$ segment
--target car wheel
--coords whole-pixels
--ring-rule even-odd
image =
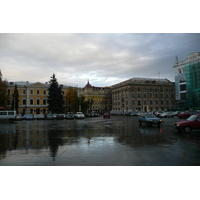
[[[184,128],[184,132],[186,133],[190,133],[191,131],[191,127],[187,126],[185,127]]]

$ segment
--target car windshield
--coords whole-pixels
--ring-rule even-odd
[[[195,120],[197,116],[196,115],[192,115],[186,120],[189,121],[194,121]]]

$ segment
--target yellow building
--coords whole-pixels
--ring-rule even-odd
[[[9,96],[9,100],[8,102],[7,109],[11,109],[12,95],[14,93],[15,85],[17,85],[18,92],[19,94],[18,113],[23,114],[40,114],[47,113],[48,111],[47,97],[48,93],[48,83],[43,84],[43,83],[38,82],[34,83],[29,83],[28,81],[26,82],[8,82],[8,88],[7,88]],[[67,89],[67,86],[63,86],[63,91],[64,95],[66,94],[65,90]]]
[[[88,80],[88,82],[85,86],[85,87],[81,89],[81,96],[82,94],[85,98],[85,100],[90,102],[89,108],[88,112],[96,112],[101,113],[105,111],[110,110],[110,108],[108,108],[112,105],[109,106],[110,101],[108,99],[110,91],[111,93],[111,88],[109,87],[96,87],[91,85]]]

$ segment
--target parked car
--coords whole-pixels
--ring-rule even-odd
[[[200,114],[196,114],[198,115],[192,115],[185,121],[174,122],[173,125],[177,130],[187,132],[185,133],[189,133],[193,130],[196,129],[200,129]]]
[[[39,114],[34,114],[34,119],[37,119],[38,115]]]
[[[108,113],[104,113],[103,118],[110,118],[110,113],[106,112]]]
[[[84,119],[85,117],[85,115],[81,112],[76,112],[74,116],[76,119]]]
[[[32,114],[27,114],[25,118],[27,120],[34,120],[34,115]]]
[[[57,115],[59,114],[53,114],[54,119],[57,119]]]
[[[92,112],[90,115],[90,117],[100,117],[99,113]]]
[[[184,111],[186,112],[181,112],[178,114],[176,115],[180,118],[186,118],[190,117],[193,113],[194,112]]]
[[[152,114],[146,114],[148,115],[139,116],[139,122],[141,126],[142,124],[143,123],[148,126],[153,126],[151,125],[155,124],[159,127],[162,121],[163,120],[161,120],[154,115]]]
[[[22,115],[21,114],[17,114],[16,118],[14,119],[18,120],[22,120]]]
[[[74,113],[72,112],[67,112],[66,118],[69,119],[74,119]]]
[[[53,120],[54,118],[53,114],[47,114],[46,117],[47,120]]]
[[[43,114],[38,114],[37,119],[38,120],[44,120],[45,119],[45,115]]]
[[[170,117],[174,117],[174,114],[171,112],[164,112],[160,114],[159,117],[166,117],[164,118]]]
[[[66,115],[64,114],[58,114],[57,117],[57,119],[65,119],[66,117]]]

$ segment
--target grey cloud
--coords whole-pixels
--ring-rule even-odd
[[[25,34],[0,34],[0,68],[4,77],[10,80],[24,80],[45,82],[49,80],[51,75],[55,73],[59,82],[63,84],[84,86],[88,78],[93,81],[92,85],[101,86],[106,86],[109,84],[114,84],[120,81],[134,76],[153,77],[158,77],[158,71],[163,78],[174,79],[174,70],[172,67],[174,63],[174,59],[177,54],[180,60],[186,59],[186,56],[192,52],[199,51],[200,41],[181,46],[177,46],[200,38],[200,34],[159,34],[147,33],[137,34],[133,33],[119,34],[111,33],[113,34],[62,34]],[[162,50],[176,46],[178,47],[163,51]]]

